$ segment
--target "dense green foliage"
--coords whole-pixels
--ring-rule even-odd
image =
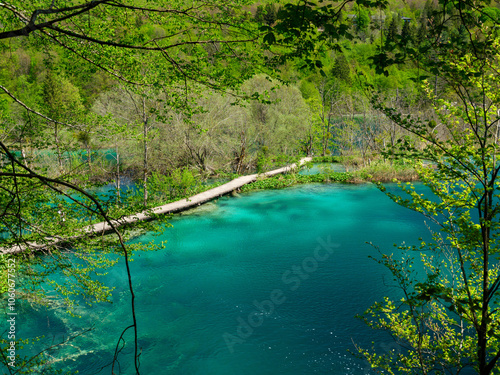
[[[244,186],[240,189],[243,192],[247,192],[256,190],[275,189],[280,189],[289,187],[297,184],[316,183],[334,182],[343,183],[348,183],[353,181],[353,174],[346,172],[331,172],[329,173],[321,173],[313,175],[307,175],[291,174],[279,175],[271,177],[263,177],[252,183]]]
[[[71,127],[37,118],[14,103],[4,102],[7,109],[3,114],[10,125],[1,129],[4,139],[24,156],[27,162],[43,166],[53,175],[76,170],[84,181],[105,181],[118,178],[124,173],[137,179],[153,171],[168,175],[177,168],[194,168],[209,174],[217,171],[242,173],[256,168],[263,146],[269,156],[294,155],[298,153],[356,155],[366,167],[387,143],[394,142],[393,125],[379,112],[373,110],[365,93],[365,85],[371,85],[404,109],[410,105],[425,106],[425,97],[412,79],[418,76],[418,69],[410,63],[393,66],[389,77],[379,76],[370,57],[376,54],[386,28],[390,26],[395,39],[403,36],[403,23],[416,30],[430,21],[430,5],[414,4],[406,7],[389,7],[381,13],[364,6],[323,9],[323,13],[337,8],[340,23],[329,22],[338,34],[330,50],[325,46],[316,52],[319,69],[299,69],[307,58],[301,57],[278,67],[289,86],[274,88],[278,82],[252,76],[259,70],[265,70],[265,60],[260,45],[250,42],[232,43],[238,49],[234,58],[228,59],[227,52],[213,44],[180,44],[166,58],[158,51],[155,64],[150,66],[148,54],[156,51],[130,51],[103,45],[97,54],[85,50],[84,63],[77,66],[73,51],[75,43],[65,34],[58,39],[61,43],[54,45],[45,36],[34,43],[29,38],[18,38],[3,50],[2,75],[6,88],[32,109],[43,112],[54,120],[71,123]],[[103,24],[77,25],[87,32],[84,37],[104,40],[116,34],[117,43],[134,45],[149,38],[176,45],[177,38],[167,38],[172,27],[181,30],[189,26],[190,14],[170,15],[166,23],[153,12],[140,15],[125,9],[114,15],[112,23],[91,12],[92,17]],[[223,15],[219,22],[235,23],[244,19],[251,37],[257,38],[259,29],[274,26],[276,38],[286,16],[294,8],[268,4],[242,7],[235,2],[233,11]],[[244,107],[233,105],[241,101],[241,95],[255,98],[260,95],[260,102],[251,101]],[[97,66],[110,67],[127,81],[115,79]],[[114,149],[116,160],[104,159],[99,150]],[[211,27],[204,40],[219,39],[218,31]],[[86,154],[82,159],[71,158],[72,153],[84,149]],[[196,14],[203,21],[210,22],[210,15]],[[120,26],[121,17],[128,17],[127,26]],[[402,22],[402,16],[412,18],[412,22]],[[322,39],[329,29],[315,36]],[[296,87],[300,88],[303,99],[297,95]],[[97,30],[108,31],[101,36]],[[214,93],[214,89],[227,94]]]
[[[373,366],[384,369],[390,374],[411,373],[417,374],[456,373],[472,370],[479,374],[499,374],[500,344],[498,330],[500,319],[498,312],[500,280],[498,257],[500,251],[498,247],[500,203],[498,151],[499,91],[500,77],[498,73],[500,58],[498,53],[499,37],[483,26],[481,40],[475,44],[478,51],[472,51],[461,56],[449,55],[441,59],[441,76],[447,79],[459,99],[459,103],[435,98],[435,111],[440,123],[414,115],[403,115],[392,108],[379,106],[392,120],[421,139],[426,145],[420,148],[405,139],[389,150],[389,154],[424,162],[418,169],[419,177],[431,193],[425,195],[416,191],[413,185],[401,185],[404,195],[388,194],[398,204],[423,214],[436,226],[432,231],[432,240],[423,242],[418,246],[401,245],[402,258],[383,254],[378,261],[390,270],[396,284],[402,290],[402,297],[399,301],[386,300],[377,303],[367,311],[364,319],[372,328],[388,330],[401,346],[401,350],[391,353],[377,354],[363,349],[359,350]],[[425,272],[419,272],[415,264],[420,261]]]

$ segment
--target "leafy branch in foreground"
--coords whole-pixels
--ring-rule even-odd
[[[65,276],[71,276],[76,282],[68,287],[49,281],[55,285],[55,290],[61,293],[71,305],[73,301],[67,298],[68,294],[74,294],[75,288],[82,287],[83,291],[82,295],[87,299],[94,299],[99,302],[108,299],[110,290],[98,282],[91,280],[88,276],[89,271],[93,272],[103,264],[108,265],[114,263],[102,259],[104,254],[100,254],[95,258],[89,255],[89,250],[79,251],[79,257],[91,265],[91,269],[75,267],[66,256],[61,256],[61,250],[53,247],[45,231],[25,219],[32,217],[28,212],[35,209],[43,214],[43,200],[37,200],[38,207],[32,206],[32,202],[25,203],[19,198],[25,195],[20,191],[27,186],[33,188],[33,184],[26,185],[25,180],[34,181],[57,193],[61,193],[60,186],[72,189],[90,200],[92,206],[80,202],[76,202],[85,207],[87,211],[101,216],[113,230],[118,239],[118,244],[125,261],[129,289],[131,296],[131,306],[132,324],[123,331],[124,332],[133,327],[134,333],[134,360],[135,370],[139,375],[139,354],[137,324],[135,310],[135,297],[129,263],[129,252],[126,247],[122,233],[117,229],[113,221],[108,215],[98,200],[90,194],[76,186],[62,180],[54,179],[38,174],[22,163],[12,154],[4,144],[0,142],[0,147],[10,162],[10,168],[4,168],[0,172],[0,179],[4,180],[2,192],[0,198],[4,204],[4,210],[0,216],[2,231],[8,230],[10,234],[10,243],[15,242],[19,247],[22,242],[26,249],[30,249],[30,243],[25,240],[25,231],[38,233],[37,240],[42,243],[46,242],[49,250],[53,252],[52,256],[55,260],[54,265],[56,269],[62,269],[64,274],[66,269],[71,269]],[[34,271],[30,265],[23,277],[32,276],[31,282],[36,286],[40,283],[39,277],[48,275]],[[114,373],[114,368],[117,358],[116,353],[112,365],[112,373]],[[21,258],[25,256],[24,252],[17,257]],[[96,253],[90,249],[90,254]],[[40,218],[34,215],[35,220]],[[55,211],[49,207],[48,210]],[[11,181],[11,185],[6,183]],[[66,231],[62,233],[70,233]]]
[[[458,374],[465,369],[473,369],[480,375],[500,373],[498,363],[500,356],[500,314],[498,310],[500,281],[499,248],[500,224],[500,190],[498,154],[500,147],[498,143],[500,89],[500,57],[498,50],[500,39],[483,30],[484,40],[481,44],[481,53],[474,51],[463,56],[441,55],[442,73],[454,90],[459,103],[435,99],[435,111],[439,122],[421,119],[416,116],[400,114],[389,108],[378,106],[391,120],[420,139],[421,148],[402,139],[390,154],[427,162],[419,167],[419,177],[430,193],[424,194],[411,185],[400,185],[404,194],[387,193],[398,204],[425,215],[433,224],[432,239],[417,246],[400,246],[400,250],[404,255],[403,261],[385,254],[377,261],[388,268],[403,295],[399,301],[385,300],[369,308],[363,318],[370,327],[388,331],[401,346],[401,352],[380,354],[359,347],[359,353],[369,361],[373,367],[385,370],[392,374]],[[414,253],[420,253],[419,261],[415,259]]]

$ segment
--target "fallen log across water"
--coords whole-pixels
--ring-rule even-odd
[[[298,167],[294,164],[260,174],[255,174],[239,177],[225,184],[187,198],[143,211],[135,214],[123,217],[117,220],[110,220],[116,228],[128,224],[132,224],[136,222],[151,220],[157,215],[181,212],[197,206],[230,193],[249,183],[256,181],[259,176],[263,176],[270,177],[279,174],[286,173]],[[47,237],[44,243],[29,242],[13,246],[8,248],[0,247],[0,254],[13,254],[23,252],[28,250],[32,252],[42,251],[50,246],[61,245],[74,241],[85,236],[96,236],[110,233],[114,230],[108,222],[100,222],[83,228],[84,234],[70,238],[63,238]],[[299,166],[312,160],[311,156],[299,160]]]

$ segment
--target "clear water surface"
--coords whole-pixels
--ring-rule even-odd
[[[310,184],[277,191],[265,191],[222,198],[171,220],[174,228],[167,228],[160,236],[144,235],[138,241],[167,241],[166,250],[138,255],[131,264],[136,292],[142,374],[189,375],[239,375],[370,374],[369,365],[351,354],[356,345],[371,347],[373,341],[377,351],[393,350],[395,346],[387,334],[370,330],[354,317],[385,295],[397,297],[398,291],[390,286],[391,279],[385,269],[369,258],[379,253],[365,242],[371,241],[387,252],[395,252],[392,243],[413,243],[428,232],[421,216],[398,206],[372,185]],[[116,267],[105,279],[116,286],[112,304],[82,309],[82,319],[75,320],[57,310],[33,311],[26,307],[18,324],[20,336],[43,332],[51,343],[92,324],[94,330],[72,341],[72,347],[52,355],[67,358],[60,366],[84,375],[110,372],[109,368],[99,371],[110,363],[120,332],[131,323],[129,299],[123,267]],[[121,374],[131,374],[132,334],[125,334],[127,344],[120,356]]]
[[[339,163],[313,163],[310,167],[307,168],[303,168],[299,173],[299,174],[304,175],[313,175],[318,174],[324,172],[346,172],[346,170],[345,166]]]

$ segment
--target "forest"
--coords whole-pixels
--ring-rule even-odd
[[[385,145],[392,144],[401,136],[397,127],[371,105],[367,87],[378,92],[402,111],[417,107],[421,112],[430,111],[431,104],[416,79],[422,72],[411,62],[392,65],[388,76],[378,75],[372,58],[384,46],[420,46],[426,43],[424,35],[434,5],[427,3],[399,8],[395,6],[380,12],[370,11],[362,6],[355,6],[340,13],[339,20],[347,31],[336,43],[336,49],[327,49],[318,57],[322,69],[301,67],[302,59],[278,65],[279,75],[274,74],[265,64],[250,72],[238,71],[239,60],[226,62],[229,66],[221,68],[231,81],[220,87],[195,82],[183,88],[181,83],[168,82],[149,73],[159,69],[168,69],[168,61],[155,61],[152,67],[142,64],[141,70],[127,73],[140,74],[146,88],[129,84],[90,64],[81,65],[71,52],[58,45],[40,47],[27,38],[11,39],[2,53],[2,82],[6,82],[5,89],[30,108],[52,119],[73,126],[64,126],[36,116],[8,98],[3,102],[2,138],[31,165],[44,169],[52,177],[72,171],[73,178],[92,183],[119,181],[122,175],[136,180],[158,176],[167,176],[186,170],[200,178],[234,173],[238,174],[257,170],[265,162],[286,161],[297,155],[338,155],[343,161],[357,167],[366,166],[377,160]],[[252,26],[274,25],[280,4],[243,7],[244,15]],[[164,26],[148,22],[139,15],[131,15],[135,39],[140,40],[162,38],[170,32]],[[198,52],[209,60],[217,58],[217,45],[208,45]],[[437,76],[432,81],[436,94],[445,93],[446,86]],[[242,53],[262,53],[255,45]],[[215,66],[212,74],[216,80],[221,79]],[[452,33],[461,33],[458,26]]]
[[[499,373],[500,346],[498,304],[498,204],[499,42],[500,5],[496,1],[372,0],[344,1],[146,1],[85,0],[15,1],[0,4],[0,251],[0,290],[6,296],[43,306],[56,299],[72,315],[77,304],[109,301],[113,287],[99,282],[92,276],[121,265],[128,275],[131,323],[121,335],[131,332],[135,373],[140,374],[140,351],[134,301],[133,275],[128,264],[139,252],[163,250],[164,245],[128,242],[140,232],[157,231],[168,224],[169,216],[117,229],[112,221],[199,193],[242,175],[264,172],[312,155],[314,161],[339,161],[348,171],[333,178],[350,183],[375,182],[384,192],[384,182],[399,181],[405,195],[387,193],[397,203],[433,219],[440,228],[432,242],[421,247],[446,254],[453,277],[444,274],[445,263],[425,258],[427,280],[412,278],[409,264],[385,255],[378,261],[390,270],[406,298],[400,306],[388,301],[374,305],[362,318],[372,328],[391,331],[410,353],[397,358],[380,356],[360,347],[358,354],[386,373],[457,373],[469,366],[481,375]],[[52,364],[42,352],[29,358],[6,356],[13,342],[2,336],[2,362],[11,374],[50,373]],[[299,177],[293,174],[253,185],[257,188],[276,188],[304,182],[333,181],[329,178]],[[113,236],[85,233],[85,225],[104,221],[113,227]],[[402,182],[419,180],[434,194],[424,197]],[[110,370],[114,375],[121,341],[120,336]],[[53,273],[62,272],[67,280],[63,283],[51,280]],[[15,293],[9,277],[14,266],[16,275]],[[408,246],[408,252],[423,250]]]

